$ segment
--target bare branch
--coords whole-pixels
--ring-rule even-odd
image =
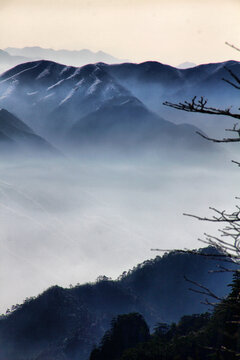
[[[240,264],[240,207],[236,205],[237,211],[230,213],[226,212],[226,210],[221,211],[211,207],[209,208],[216,214],[211,217],[201,217],[196,215],[188,214],[184,213],[185,216],[189,216],[201,221],[207,221],[216,223],[220,223],[222,222],[226,224],[224,228],[218,230],[222,236],[220,237],[215,236],[205,233],[205,239],[197,239],[206,244],[214,247],[223,252],[223,256],[216,256],[219,261],[231,263]],[[222,267],[220,272],[227,270]],[[209,256],[214,258],[214,254]],[[195,251],[191,253],[199,253]]]
[[[215,307],[217,303],[210,302],[206,297],[205,301],[201,301],[202,304],[204,305],[208,305],[213,307],[214,308]],[[209,309],[210,311],[213,309]]]
[[[235,84],[231,81],[227,79],[223,78],[221,79],[235,88],[238,89],[240,89],[240,86]]]
[[[195,132],[203,138],[210,141],[217,143],[224,143],[235,142],[239,142],[240,140],[240,138],[227,138],[219,139],[211,138],[198,131]]]
[[[240,166],[240,162],[239,162],[232,160],[232,162],[238,165],[239,166]]]
[[[240,48],[236,47],[235,45],[231,44],[226,41],[225,44],[238,51],[240,51]]]
[[[184,279],[197,287],[197,289],[191,288],[189,288],[189,290],[202,294],[204,294],[213,298],[217,300],[221,300],[223,299],[219,297],[210,290],[210,289],[203,285],[199,283],[189,279],[185,276],[184,275]]]
[[[213,115],[223,115],[232,117],[238,119],[240,119],[240,114],[238,113],[232,113],[229,108],[224,109],[220,109],[206,106],[207,102],[207,100],[202,97],[198,100],[196,101],[197,97],[195,96],[194,95],[191,102],[186,101],[183,103],[181,102],[177,103],[178,104],[166,101],[163,104],[163,105],[171,107],[175,109],[184,111],[189,112],[194,112]]]
[[[220,222],[233,223],[240,222],[240,210],[237,211],[229,214],[224,210],[222,211],[217,210],[216,208],[210,207],[209,208],[209,209],[215,212],[219,216],[214,216],[211,218],[205,217],[201,217],[199,216],[186,213],[183,213],[184,216],[192,217],[197,219],[201,221]]]
[[[229,73],[236,83],[233,82],[227,79],[223,78],[221,79],[226,82],[232,86],[237,89],[240,89],[240,78],[230,69],[226,67],[224,67]]]

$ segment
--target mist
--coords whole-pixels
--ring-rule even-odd
[[[229,161],[235,157],[229,151],[214,157],[208,156],[200,161],[197,155],[192,154],[172,159],[162,156],[154,158],[149,154],[145,156],[120,157],[108,154],[90,156],[87,152],[81,156],[69,156],[47,159],[6,159],[0,163],[0,216],[1,250],[0,254],[1,312],[30,296],[35,296],[50,286],[57,284],[65,287],[95,280],[100,274],[115,278],[124,271],[147,259],[155,257],[158,253],[151,251],[152,248],[172,249],[179,248],[198,248],[202,245],[198,240],[206,232],[216,234],[217,228],[211,223],[201,222],[182,215],[183,212],[206,216],[211,214],[209,206],[227,210],[233,209],[235,205],[234,196],[239,195],[239,169]],[[187,156],[191,156],[191,161],[186,161]]]

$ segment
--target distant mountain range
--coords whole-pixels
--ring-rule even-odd
[[[197,66],[197,64],[190,62],[184,62],[180,64],[176,67],[180,69],[185,69],[195,67]]]
[[[162,257],[157,257],[153,260],[149,260],[122,274],[116,282],[103,276],[98,279],[96,283],[90,283],[66,289],[56,286],[50,288],[36,298],[28,299],[21,305],[14,306],[12,312],[0,318],[0,360],[18,360],[22,359],[43,360],[87,360],[94,345],[98,342],[109,327],[110,322],[116,315],[132,312],[139,312],[144,316],[151,328],[159,322],[168,322],[177,321],[182,315],[205,312],[208,308],[200,302],[205,300],[206,296],[189,291],[189,283],[185,280],[184,276],[206,286],[219,296],[224,296],[228,293],[227,285],[231,280],[231,273],[227,272],[209,274],[209,270],[214,270],[218,264],[222,264],[215,256],[220,253],[213,248],[206,248],[199,251],[196,255],[185,253],[172,252]],[[234,268],[233,264],[228,264],[229,268]],[[208,256],[214,254],[214,259]]]
[[[146,62],[138,64],[127,63],[125,64],[108,65],[102,64],[102,67],[122,85],[128,89],[131,93],[142,101],[152,110],[158,113],[169,111],[161,103],[167,99],[171,101],[178,101],[191,100],[193,96],[204,96],[214,105],[223,107],[229,105],[238,106],[238,91],[221,79],[232,79],[228,71],[228,69],[240,77],[240,62],[234,61],[225,61],[227,62],[205,64],[186,69],[179,69],[156,62]],[[185,112],[184,116],[187,120]]]
[[[173,149],[176,153],[176,149],[207,150],[213,150],[213,146],[195,134],[197,128],[190,123],[194,123],[194,113],[190,118],[163,106],[162,102],[166,100],[173,101],[184,100],[195,95],[205,95],[222,106],[232,104],[238,104],[238,93],[234,88],[222,81],[223,76],[228,78],[229,74],[226,68],[238,75],[240,71],[240,63],[233,61],[222,63],[201,65],[196,67],[182,70],[155,62],[147,62],[139,64],[126,63],[122,64],[108,65],[104,63],[90,64],[78,68],[44,60],[40,60],[21,64],[0,75],[0,106],[14,113],[36,132],[50,141],[59,145],[78,149],[83,146],[102,146],[127,150],[148,148],[160,150],[164,148]]]
[[[1,73],[7,70],[12,67],[17,65],[21,63],[29,61],[29,59],[25,57],[21,56],[13,56],[11,55],[7,52],[0,49],[0,73]]]
[[[4,50],[0,50],[0,72],[8,69],[13,66],[17,65],[24,62],[36,60],[48,60],[57,62],[68,65],[80,67],[81,66],[92,63],[103,62],[110,64],[126,62],[126,59],[119,59],[113,56],[102,51],[94,52],[90,50],[86,49],[78,50],[59,50],[49,49],[38,47],[31,47],[17,48],[9,47]]]

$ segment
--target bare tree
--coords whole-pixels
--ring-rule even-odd
[[[205,239],[198,239],[204,243],[215,247],[220,251],[220,255],[217,255],[218,260],[225,262],[233,262],[237,265],[237,269],[229,270],[228,266],[220,265],[218,269],[212,272],[216,272],[234,271],[237,275],[240,271],[240,207],[237,205],[234,211],[228,212],[225,210],[219,210],[215,208],[210,208],[213,212],[213,216],[209,218],[185,213],[184,215],[192,217],[200,221],[207,221],[219,223],[223,223],[223,228],[219,229],[220,236],[215,236],[205,233]],[[164,105],[168,106],[175,109],[185,111],[213,115],[221,115],[240,120],[240,107],[237,112],[232,112],[232,106],[224,109],[213,107],[208,105],[208,100],[203,97],[198,98],[194,96],[191,101],[187,101],[176,103],[165,101]],[[221,301],[221,304],[225,304],[223,299],[221,299],[207,287],[195,281],[189,279],[184,277],[191,285],[189,290],[207,296],[203,303],[216,309],[216,302]],[[198,131],[197,134],[207,140],[217,143],[233,143],[240,142],[240,124],[236,123],[232,128],[225,130],[234,134],[236,136],[226,137],[219,139],[210,137]],[[220,346],[219,350],[211,346],[209,350],[218,352],[220,358],[228,358],[229,353],[234,358],[240,358],[239,351],[228,346]],[[221,79],[237,90],[240,90],[240,78],[230,69],[225,68],[230,77]],[[240,326],[240,317],[238,313],[227,323]],[[240,293],[230,299],[234,304],[234,308],[238,308],[240,297]],[[240,49],[226,42],[227,45],[240,52]],[[200,255],[198,251],[184,250],[184,252],[196,253]],[[212,258],[216,255],[212,254],[202,254],[202,256],[208,256]],[[233,336],[238,337],[239,328],[236,328],[236,332]],[[239,166],[240,162],[232,161]],[[210,301],[209,298],[213,300],[214,302]]]
[[[208,106],[208,100],[203,97],[197,98],[197,96],[194,96],[191,101],[187,101],[176,103],[169,102],[167,101],[162,104],[168,106],[175,109],[184,111],[189,112],[206,114],[211,115],[216,115],[227,116],[235,119],[240,120],[240,112],[231,112],[231,106],[227,108],[223,109]],[[215,142],[219,143],[234,142],[240,142],[240,128],[238,124],[234,124],[232,128],[226,130],[226,131],[235,133],[238,137],[234,137],[219,139],[211,138],[205,135],[198,131],[197,134],[206,139]],[[224,78],[222,80],[240,91],[240,79],[232,70],[225,67],[225,68],[231,76],[229,80]]]
[[[201,221],[207,221],[220,223],[224,223],[224,227],[219,230],[221,236],[213,236],[205,233],[205,239],[199,239],[200,241],[217,248],[223,252],[224,256],[223,261],[232,261],[239,265],[240,265],[240,207],[237,205],[235,211],[229,213],[224,210],[218,210],[214,208],[209,208],[214,212],[212,218],[203,217],[189,214],[184,214],[184,215],[193,217]],[[232,112],[231,107],[224,109],[208,106],[208,100],[203,97],[198,98],[194,96],[191,101],[187,101],[176,103],[166,101],[163,104],[172,108],[188,112],[216,115],[227,116],[235,119],[240,120],[240,112]],[[233,133],[237,136],[232,137],[228,137],[220,139],[212,138],[199,132],[196,133],[207,140],[218,143],[240,142],[240,124],[234,124],[234,127],[225,130]],[[227,73],[229,74],[229,78],[223,78],[222,80],[237,90],[240,90],[240,78],[232,70],[225,67]],[[233,45],[225,43],[238,51],[240,50]],[[232,161],[239,166],[240,166],[240,162]],[[224,271],[226,270],[223,266],[219,271]]]
[[[225,44],[238,51],[240,51],[240,48],[236,47],[235,45],[231,44],[226,41]]]

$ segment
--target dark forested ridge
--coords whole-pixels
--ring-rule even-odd
[[[199,251],[197,255],[186,253],[172,252],[140,264],[133,269],[123,274],[115,281],[102,276],[96,282],[65,289],[57,286],[50,288],[36,298],[27,299],[22,305],[17,305],[7,314],[2,316],[0,322],[0,360],[32,359],[45,360],[50,359],[54,360],[59,359],[87,359],[94,345],[97,344],[109,326],[111,320],[120,314],[133,313],[140,313],[152,330],[157,323],[169,323],[179,320],[181,316],[205,312],[207,307],[200,302],[206,297],[188,290],[190,284],[184,279],[184,275],[209,287],[220,296],[225,296],[228,292],[227,284],[231,282],[231,273],[209,274],[209,270],[215,269],[218,261],[207,256],[202,256],[203,253],[212,253],[213,249],[208,248]]]
[[[106,332],[101,341],[99,346],[94,349],[90,356],[90,360],[173,360],[205,360],[209,359],[218,360],[235,360],[239,358],[240,348],[240,303],[239,299],[240,285],[240,277],[239,272],[235,272],[230,286],[231,292],[227,297],[214,307],[212,314],[208,312],[202,314],[198,314],[183,316],[177,324],[173,323],[171,325],[164,323],[158,323],[150,337],[147,326],[143,318],[139,319],[139,314],[128,314],[123,317],[119,317],[112,322],[111,329]],[[133,339],[130,345],[123,336],[127,332],[132,335]],[[142,328],[144,328],[145,339],[139,338],[143,333]],[[136,325],[141,320],[141,325],[136,330]]]

